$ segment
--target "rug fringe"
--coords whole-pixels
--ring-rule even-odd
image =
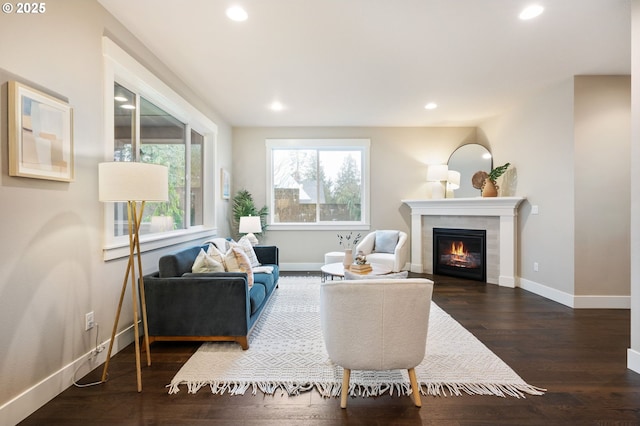
[[[212,394],[244,395],[250,389],[253,396],[259,391],[266,395],[275,395],[279,390],[284,395],[292,396],[315,389],[319,392],[322,397],[329,398],[341,396],[342,383],[316,383],[306,382],[302,383],[286,382],[204,382],[195,381],[191,382],[170,383],[168,394],[176,394],[180,391],[179,386],[186,385],[188,394],[194,394],[203,387],[209,385]],[[454,383],[422,383],[420,385],[420,394],[426,396],[460,396],[464,394],[473,395],[490,395],[504,397],[526,398],[525,394],[541,396],[548,390],[530,385]],[[348,390],[350,397],[372,397],[381,396],[385,394],[401,396],[410,395],[412,391],[409,383],[382,383],[370,385],[351,383]]]

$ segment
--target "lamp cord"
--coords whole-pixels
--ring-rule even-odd
[[[73,385],[79,388],[82,388],[94,386],[104,383],[108,381],[108,373],[105,380],[82,384],[77,382],[76,376],[81,367],[99,354],[104,348],[98,343],[99,339],[99,325],[100,324],[96,323],[96,331],[95,348],[91,352],[90,356],[76,368],[73,375],[72,380]]]

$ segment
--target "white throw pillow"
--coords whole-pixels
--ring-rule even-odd
[[[230,243],[227,239],[220,237],[218,237],[205,241],[205,243],[213,244],[221,253],[225,253],[228,251]]]

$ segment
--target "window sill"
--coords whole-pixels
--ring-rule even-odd
[[[200,228],[189,230],[180,230],[158,235],[144,235],[140,237],[140,249],[141,253],[159,249],[195,240],[202,240],[217,235],[217,228]],[[103,259],[106,261],[129,257],[129,244],[128,237],[126,236],[113,241],[112,243],[108,244],[103,247]]]
[[[268,231],[299,231],[303,230],[316,231],[369,231],[371,227],[370,224],[269,224],[267,230]]]

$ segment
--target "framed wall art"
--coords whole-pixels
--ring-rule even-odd
[[[230,183],[230,174],[226,169],[222,168],[221,171],[221,195],[222,199],[230,199],[230,192],[231,188]]]
[[[20,83],[10,80],[8,93],[9,133],[9,175],[14,176],[70,182],[74,180],[73,124],[72,109],[68,103]]]

